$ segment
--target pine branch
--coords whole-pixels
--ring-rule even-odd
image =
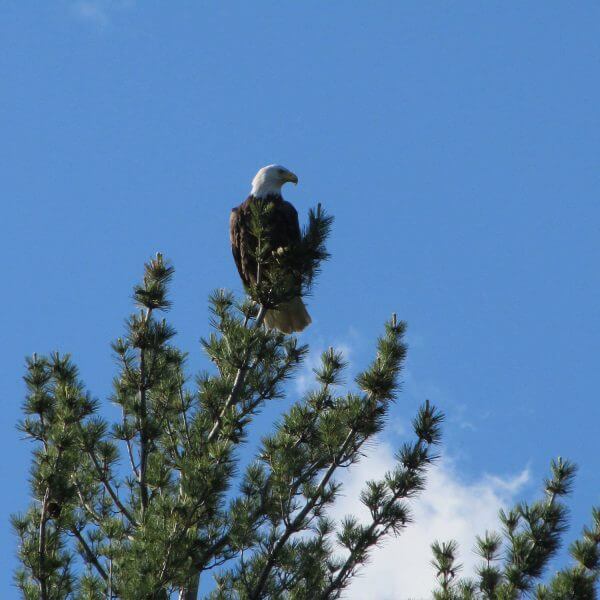
[[[595,600],[597,583],[600,576],[600,510],[595,507],[592,511],[592,528],[584,528],[582,536],[571,544],[570,549],[571,556],[575,561],[575,566],[568,568],[564,568],[557,572],[547,584],[538,586],[536,596],[537,600],[561,600],[565,598],[575,598],[579,600]]]
[[[75,478],[73,482],[77,492],[81,507],[87,512],[89,516],[96,525],[101,525],[103,519],[85,499],[79,483]]]
[[[352,416],[348,423],[348,431],[345,438],[337,447],[337,451],[328,459],[320,457],[310,466],[304,469],[289,486],[289,505],[303,485],[312,479],[320,470],[326,469],[315,489],[310,491],[309,497],[293,518],[286,521],[285,512],[282,507],[281,514],[285,526],[282,532],[278,532],[276,540],[269,552],[264,556],[265,562],[258,573],[256,582],[247,593],[250,600],[257,600],[262,597],[269,576],[291,536],[305,527],[305,519],[314,509],[333,498],[334,491],[326,495],[326,488],[337,468],[348,462],[352,462],[358,455],[361,447],[381,426],[381,420],[387,409],[386,405],[394,396],[397,383],[396,379],[401,367],[406,349],[401,340],[405,329],[405,323],[396,323],[395,315],[386,328],[386,336],[379,340],[377,358],[369,369],[357,377],[357,381],[366,394],[359,404],[358,413],[352,414],[353,400],[349,396],[348,407]]]
[[[148,506],[147,466],[148,456],[147,406],[146,389],[146,366],[145,362],[146,356],[143,346],[140,350],[140,384],[139,388],[140,400],[140,453],[139,480],[142,520]],[[150,316],[150,309],[148,309],[146,314],[145,325],[146,327]]]
[[[249,347],[246,352],[242,364],[238,369],[235,376],[231,391],[228,396],[223,407],[207,437],[207,443],[211,443],[218,434],[223,423],[223,419],[231,407],[238,403],[245,381],[249,368],[249,363],[251,356],[251,348]],[[179,596],[182,600],[196,600],[199,587],[199,572],[190,579],[189,585],[181,588]],[[266,309],[264,305],[260,305],[259,311],[254,322],[252,329],[257,330],[262,326],[266,313]],[[246,329],[249,319],[247,315],[243,325]],[[260,261],[258,264],[260,270]]]
[[[280,369],[278,369],[270,384],[263,393],[255,398],[241,414],[239,418],[243,418],[248,414],[254,410],[258,405],[272,395],[275,387],[281,380],[285,373],[289,370],[291,363],[286,361]],[[204,570],[208,561],[229,544],[230,538],[229,533],[226,533],[218,540],[212,544],[210,548],[204,550],[201,556],[194,560],[194,568],[199,571]],[[206,497],[201,497],[191,513],[197,512],[206,502]],[[256,512],[256,518],[262,514],[265,509],[264,501]],[[192,527],[195,523],[189,522],[178,535],[183,535],[186,528]],[[268,480],[266,485],[269,485]]]
[[[369,482],[369,490],[363,493],[361,500],[370,510],[373,522],[366,528],[353,526],[343,537],[348,538],[347,543],[350,553],[336,575],[332,579],[330,583],[320,596],[322,600],[339,597],[357,567],[365,562],[368,550],[379,543],[391,530],[396,533],[407,524],[409,517],[407,510],[398,501],[412,497],[422,490],[424,483],[423,474],[425,470],[438,457],[430,454],[430,446],[439,444],[441,438],[440,425],[445,417],[426,401],[413,422],[413,426],[418,439],[414,446],[405,446],[398,456],[400,465],[395,471],[386,475],[385,482]]]
[[[191,442],[189,426],[187,416],[187,409],[185,405],[183,393],[183,381],[180,381],[178,388],[179,400],[180,398],[181,413],[184,429],[185,434],[185,438],[187,442],[189,448],[191,446]]]
[[[112,499],[115,505],[122,514],[122,515],[126,517],[132,526],[138,527],[138,523],[130,512],[120,500],[98,460],[91,446],[85,442],[85,435],[81,423],[77,423],[78,429],[84,444],[84,448],[92,462],[99,480],[102,484]]]
[[[487,597],[514,600],[532,592],[535,581],[541,577],[545,568],[560,546],[561,536],[566,529],[566,506],[557,499],[568,494],[571,490],[576,468],[574,464],[560,458],[551,464],[552,477],[545,482],[545,499],[529,505],[525,503],[519,504],[507,513],[500,511],[500,519],[504,527],[504,535],[508,543],[505,560],[502,569],[490,566],[490,562],[496,559],[500,541],[499,537],[487,534],[484,539],[478,538],[478,551],[487,563],[478,569],[479,580],[477,584]],[[448,555],[445,562],[439,560],[441,546],[438,544],[434,551],[439,562],[435,563],[443,589],[434,596],[442,600],[458,597],[454,594],[456,590],[470,589],[471,582],[463,580],[450,580],[445,577],[446,572],[451,573],[457,570],[453,563],[453,558]],[[475,598],[474,592],[470,593],[469,598]],[[539,590],[543,593],[543,585]]]
[[[125,437],[126,445],[131,468],[134,475],[139,482],[140,478],[140,474],[138,469],[135,463],[132,445],[129,437]],[[124,410],[122,406],[122,421],[124,430],[126,426],[126,415]]]
[[[108,581],[108,575],[98,560],[96,556],[77,527],[73,526],[70,530],[80,543],[82,547],[87,561],[94,566],[99,575],[106,581]]]
[[[47,488],[42,502],[42,506],[40,515],[39,530],[39,546],[38,553],[39,567],[38,565],[39,573],[40,595],[41,600],[48,600],[47,578],[46,571],[46,532],[47,518],[48,502],[50,494],[50,489]]]
[[[342,447],[332,462],[320,481],[314,494],[306,503],[297,515],[286,527],[267,556],[267,561],[258,578],[258,581],[249,594],[249,600],[256,600],[261,599],[264,587],[281,551],[291,536],[293,534],[301,530],[303,524],[305,519],[310,512],[317,504],[321,498],[326,487],[343,458],[346,454],[354,438],[356,432],[352,429],[347,435]]]
[[[249,348],[244,361],[237,371],[235,376],[233,385],[230,393],[216,421],[207,438],[207,442],[210,443],[218,433],[223,421],[223,419],[228,410],[239,401],[239,398],[245,382],[249,367],[250,353]],[[266,314],[266,308],[261,305],[252,329],[258,330],[262,325]]]

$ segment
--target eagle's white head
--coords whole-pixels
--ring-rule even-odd
[[[298,183],[298,177],[292,172],[280,165],[267,165],[260,169],[253,179],[252,184],[251,194],[256,197],[264,197],[275,194],[281,194],[281,187],[287,182]]]

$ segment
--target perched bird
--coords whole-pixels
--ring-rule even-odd
[[[280,165],[269,165],[259,170],[253,180],[250,194],[244,202],[232,210],[230,217],[230,238],[233,256],[240,276],[244,284],[248,286],[256,283],[257,265],[254,254],[257,242],[251,232],[252,204],[259,200],[273,203],[273,209],[269,214],[269,228],[265,233],[268,237],[267,242],[274,252],[283,253],[286,249],[300,241],[301,235],[297,211],[292,204],[284,200],[281,194],[281,187],[288,182],[298,184],[298,176]],[[264,323],[269,328],[274,328],[284,333],[300,332],[312,322],[301,297],[296,297],[266,312]]]

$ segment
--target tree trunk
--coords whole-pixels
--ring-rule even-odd
[[[181,589],[179,595],[179,600],[197,600],[199,588],[200,573],[192,577],[186,587]]]

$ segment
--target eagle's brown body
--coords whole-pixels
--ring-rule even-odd
[[[258,200],[251,194],[242,204],[232,210],[230,218],[230,237],[233,255],[240,277],[246,286],[256,283],[257,266],[254,253],[257,241],[251,232],[252,204]],[[300,238],[300,229],[297,211],[292,204],[286,201],[281,196],[271,195],[260,201],[273,203],[274,207],[269,214],[266,235],[270,247],[274,250],[287,247],[298,242]]]
[[[245,286],[249,286],[256,283],[257,271],[257,265],[254,255],[257,241],[251,231],[252,205],[258,199],[251,194],[242,204],[232,210],[230,217],[230,238],[233,256],[240,276]],[[270,247],[275,251],[280,248],[287,248],[299,242],[301,235],[297,211],[292,204],[286,201],[278,194],[272,194],[260,199],[260,201],[273,203],[273,208],[270,212],[265,234]],[[271,328],[276,328],[285,333],[303,330],[311,321],[301,298],[295,298],[288,302],[268,311],[265,317],[265,324]]]

